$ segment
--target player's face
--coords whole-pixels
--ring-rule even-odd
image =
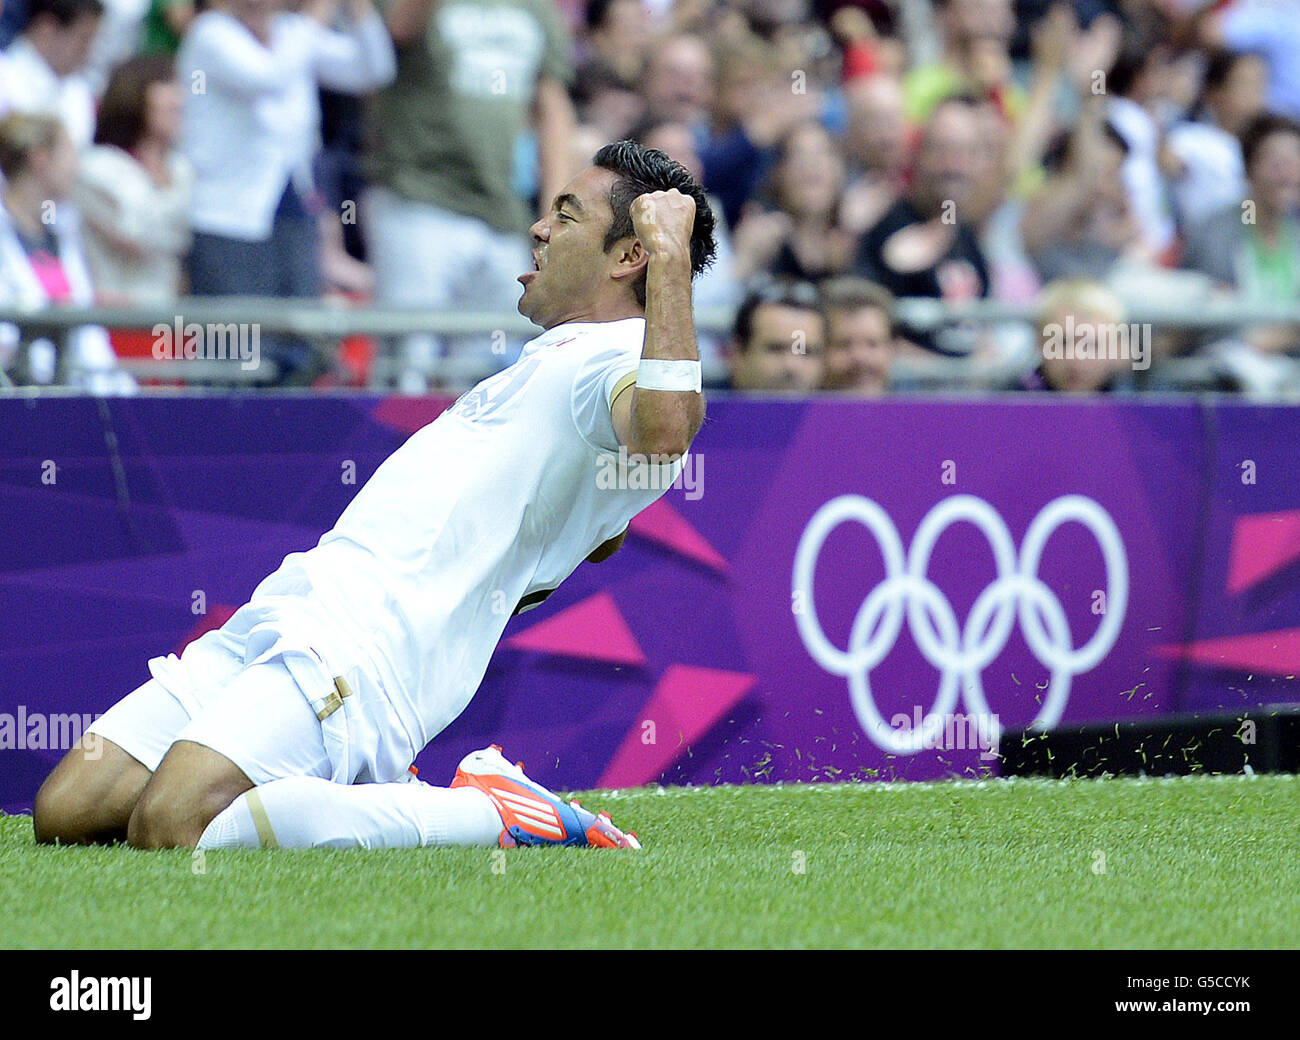
[[[594,313],[606,298],[620,290],[610,275],[613,251],[606,255],[603,242],[613,218],[608,196],[616,178],[612,172],[590,166],[567,184],[554,200],[549,211],[530,228],[536,269],[518,277],[525,290],[518,304],[519,311],[539,326],[547,328]]]

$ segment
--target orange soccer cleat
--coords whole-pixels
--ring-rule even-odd
[[[499,746],[492,744],[489,748],[471,753],[462,760],[450,787],[473,786],[486,793],[502,818],[503,826],[498,842],[502,848],[544,845],[584,846],[637,849],[641,847],[634,834],[624,833],[614,826],[606,813],[592,814],[576,801],[564,802],[556,795],[528,778],[523,772],[522,763],[511,765],[503,756]]]

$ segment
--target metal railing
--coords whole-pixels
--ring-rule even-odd
[[[289,336],[312,345],[323,359],[335,359],[340,341],[355,336],[373,337],[381,344],[372,367],[371,386],[390,386],[405,363],[396,346],[406,336],[507,338],[517,344],[538,334],[539,329],[518,313],[353,306],[328,300],[242,297],[195,297],[151,305],[103,307],[50,307],[34,310],[0,306],[0,323],[19,327],[23,351],[42,338],[54,342],[59,360],[55,384],[67,383],[74,374],[66,344],[71,331],[90,324],[116,330],[155,330],[189,326],[253,326],[263,335]],[[1300,303],[1249,304],[1231,298],[1211,297],[1170,302],[1154,299],[1130,305],[1124,321],[1204,335],[1252,325],[1300,325]],[[973,327],[1038,321],[1037,308],[984,299],[955,304],[933,299],[911,298],[897,301],[898,318],[908,327],[925,332],[961,325]],[[235,386],[266,381],[266,370],[250,372],[226,360],[194,359],[183,364],[150,358],[123,358],[120,365],[139,379],[160,379],[175,383]],[[1018,366],[975,366],[963,357],[936,357],[921,364],[900,360],[900,374],[909,385],[979,389],[1016,376]],[[442,385],[467,385],[502,367],[503,358],[484,351],[466,356],[449,356],[430,361],[424,374]],[[1162,372],[1176,383],[1182,377],[1192,388],[1214,377],[1214,359],[1191,357],[1161,361]],[[726,338],[735,315],[730,308],[698,308],[695,325],[701,333]]]

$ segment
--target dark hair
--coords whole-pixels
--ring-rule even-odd
[[[1050,173],[1056,173],[1068,166],[1075,158],[1077,126],[1060,130],[1050,139],[1044,151],[1042,162],[1043,168]],[[1131,150],[1127,141],[1115,126],[1109,120],[1102,122],[1101,133],[1103,139],[1113,145],[1126,157]]]
[[[101,0],[28,0],[28,21],[29,25],[42,15],[52,18],[61,28],[66,29],[84,16],[101,17],[104,12],[104,6]]]
[[[1259,53],[1251,51],[1232,51],[1224,49],[1217,49],[1210,52],[1202,77],[1202,92],[1222,88],[1227,82],[1237,64],[1243,60],[1263,60]]]
[[[1197,118],[1204,118],[1207,110],[1208,95],[1212,92],[1224,88],[1237,64],[1244,59],[1262,60],[1262,56],[1257,52],[1249,51],[1231,51],[1224,49],[1215,49],[1207,52],[1207,58],[1202,74],[1200,88],[1191,109],[1192,115]]]
[[[588,0],[584,19],[586,27],[589,31],[598,29],[602,27],[609,15],[611,9],[619,0]]]
[[[1153,8],[1142,8],[1139,13],[1124,17],[1124,36],[1118,53],[1105,79],[1107,93],[1123,97],[1127,97],[1140,77],[1155,57],[1169,51],[1170,45],[1166,42],[1172,38],[1172,26],[1169,17]]]
[[[656,149],[648,149],[632,141],[626,140],[604,146],[594,155],[593,164],[618,175],[608,199],[614,218],[602,244],[606,252],[621,239],[635,235],[630,212],[632,203],[642,194],[675,189],[694,200],[696,208],[690,243],[691,272],[694,278],[714,260],[717,247],[715,238],[716,220],[702,188],[682,165]],[[643,274],[633,286],[639,303],[645,305],[645,279]]]
[[[147,99],[149,87],[157,83],[169,83],[175,79],[175,70],[171,57],[160,54],[134,56],[114,69],[107,86],[98,112],[94,143],[100,145],[112,145],[130,152],[145,134],[147,119]]]
[[[811,282],[788,278],[779,278],[768,275],[751,284],[736,314],[733,327],[733,336],[738,351],[743,352],[748,349],[750,338],[753,332],[754,316],[760,306],[773,305],[815,312],[825,317],[821,297],[816,286]]]
[[[1286,117],[1270,113],[1264,113],[1250,120],[1242,131],[1240,137],[1244,166],[1249,173],[1258,152],[1267,138],[1280,133],[1300,136],[1300,123]]]

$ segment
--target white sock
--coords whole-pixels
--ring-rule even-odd
[[[279,847],[286,848],[412,848],[437,845],[470,846],[495,845],[504,823],[487,795],[473,787],[438,788],[419,781],[345,785],[314,777],[296,777],[275,781],[247,791],[209,823],[199,841],[199,849]]]

